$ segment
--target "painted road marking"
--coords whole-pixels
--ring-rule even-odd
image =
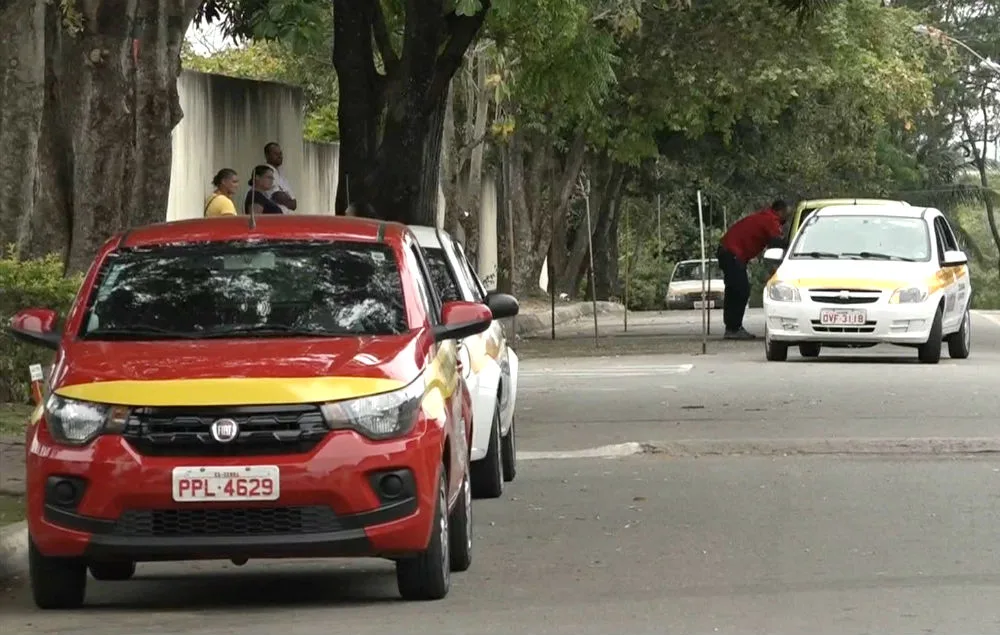
[[[680,364],[676,365],[615,366],[580,368],[546,368],[527,370],[522,367],[519,374],[523,378],[547,378],[551,377],[568,378],[576,377],[581,378],[636,377],[688,374],[693,368],[693,364]]]
[[[988,313],[979,311],[973,311],[973,314],[981,317],[992,323],[993,325],[1000,326],[1000,315],[992,313]]]
[[[723,456],[855,455],[886,456],[1000,455],[1000,437],[902,437],[898,438],[796,438],[688,439],[671,441],[629,442],[577,450],[559,451],[532,451],[518,450],[516,458],[526,460],[585,459],[601,459],[620,458],[644,454],[672,457]]]
[[[531,451],[517,450],[517,460],[541,460],[564,459],[599,458],[616,458],[630,456],[641,453],[645,450],[641,443],[623,443],[579,450],[565,451]]]

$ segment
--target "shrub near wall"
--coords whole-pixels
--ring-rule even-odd
[[[27,308],[49,308],[57,311],[65,317],[82,282],[82,276],[64,277],[64,266],[61,258],[55,254],[40,259],[20,260],[11,248],[8,252],[15,255],[0,258],[0,322],[6,330],[12,316],[18,311]],[[22,343],[5,332],[0,339],[0,402],[28,403],[30,399],[30,385],[29,366],[34,363],[50,364],[54,356],[52,352],[42,348]]]

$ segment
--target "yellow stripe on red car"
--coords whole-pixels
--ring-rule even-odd
[[[299,378],[214,378],[134,381],[128,380],[87,383],[60,387],[55,393],[68,398],[110,404],[157,407],[180,406],[216,406],[301,403],[322,403],[362,397],[396,390],[406,386],[403,382],[394,379],[353,377],[323,377]]]

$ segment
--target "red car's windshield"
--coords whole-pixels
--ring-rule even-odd
[[[104,263],[91,296],[80,332],[84,339],[128,340],[283,335],[394,335],[408,330],[400,272],[393,250],[382,243],[301,242],[219,243],[139,249],[113,254]]]

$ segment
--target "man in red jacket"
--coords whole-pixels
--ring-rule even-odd
[[[770,207],[753,213],[739,220],[731,226],[721,239],[717,254],[718,261],[723,274],[725,284],[724,311],[725,339],[756,339],[754,335],[745,330],[742,323],[751,290],[746,265],[770,246],[783,246],[783,226],[788,216],[789,209],[786,201],[774,200]]]

